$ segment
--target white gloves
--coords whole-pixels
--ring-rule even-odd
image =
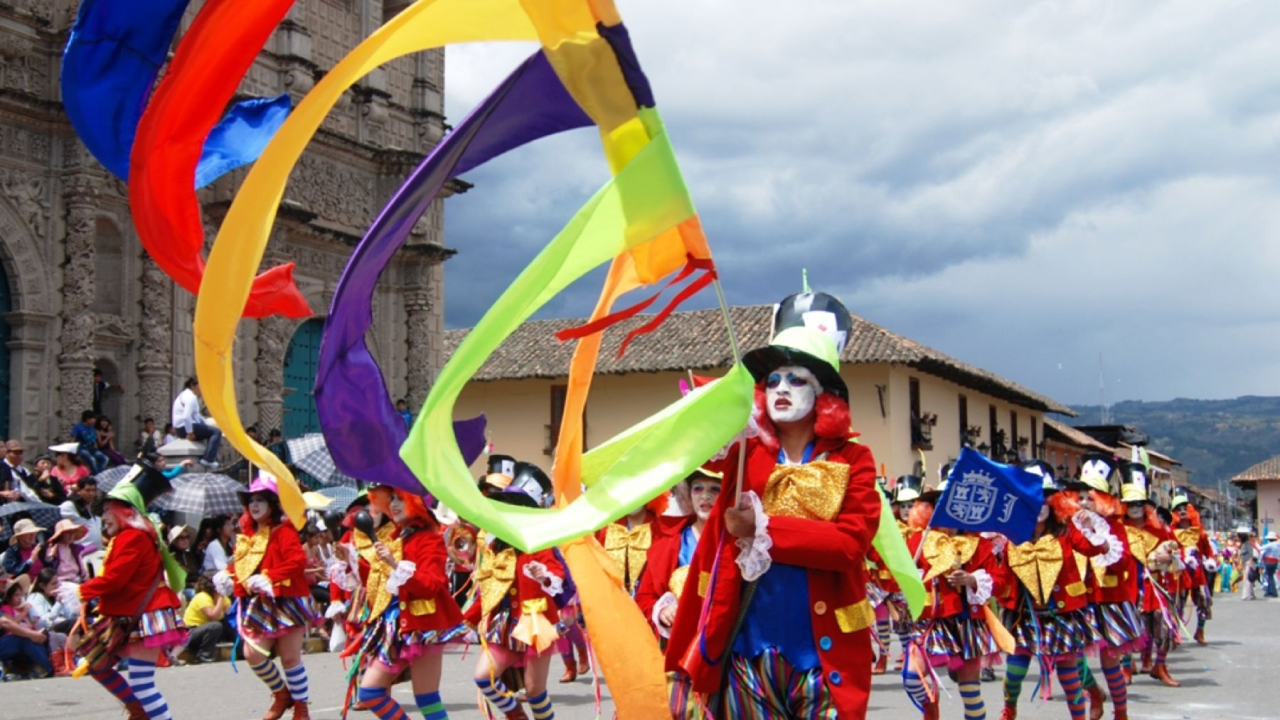
[[[218,593],[223,596],[228,597],[232,596],[234,592],[234,582],[231,578],[230,573],[225,570],[221,570],[213,576],[212,580]]]
[[[266,595],[270,597],[274,597],[274,590],[270,581],[265,577],[259,574],[255,574],[244,581],[244,586],[248,591]]]

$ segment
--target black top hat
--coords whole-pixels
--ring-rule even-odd
[[[537,507],[548,507],[552,499],[552,481],[541,468],[529,462],[519,461],[516,466],[514,479],[505,492],[519,491],[524,493],[534,500]]]
[[[486,475],[480,479],[479,485],[482,493],[487,496],[505,489],[509,487],[515,476],[518,462],[511,456],[499,454],[491,454],[488,459]]]
[[[896,479],[892,498],[892,502],[897,504],[913,502],[921,497],[923,486],[923,479],[918,476],[912,475],[903,475]]]
[[[1121,465],[1119,469],[1120,485],[1120,498],[1122,502],[1131,503],[1141,502],[1154,505],[1149,494],[1149,484],[1146,467],[1140,463],[1127,462]]]
[[[537,508],[541,507],[535,499],[526,493],[519,490],[509,489],[507,490],[494,492],[488,496],[492,500],[506,504],[520,507]]]
[[[1113,455],[1099,452],[1090,452],[1080,457],[1078,484],[1091,489],[1110,494],[1112,493],[1111,477],[1116,468],[1116,460]]]
[[[1041,476],[1043,490],[1046,495],[1052,492],[1057,492],[1066,489],[1071,486],[1057,477],[1053,467],[1043,460],[1030,460],[1022,463],[1020,467],[1026,471]]]
[[[852,327],[851,314],[837,298],[825,293],[804,292],[790,295],[775,307],[771,337],[775,338],[785,330],[798,327],[817,330],[831,337],[835,344],[838,358],[848,341]],[[760,381],[776,368],[786,365],[802,366],[813,372],[823,389],[831,392],[848,401],[848,390],[836,367],[811,353],[783,344],[771,344],[747,353],[743,358],[744,364],[756,380]]]
[[[144,506],[150,506],[156,499],[165,494],[172,491],[172,485],[168,477],[149,462],[144,459],[138,459],[134,464],[127,475],[121,480],[121,484],[129,483],[137,488],[142,497]]]

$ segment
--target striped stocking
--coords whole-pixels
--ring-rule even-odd
[[[964,708],[964,720],[986,720],[985,705],[981,693],[980,682],[959,682],[958,687]]]
[[[91,672],[90,675],[114,696],[124,704],[137,702],[137,698],[127,682],[114,668],[107,667],[100,670]]]
[[[1057,674],[1059,682],[1064,691],[1070,714],[1071,720],[1084,720],[1086,716],[1086,709],[1082,687],[1078,669],[1075,663],[1065,663],[1057,667]]]
[[[380,720],[408,720],[408,717],[401,705],[391,697],[387,688],[374,687],[370,688],[360,687],[357,696],[361,706],[367,708]]]
[[[284,668],[285,681],[291,695],[295,702],[304,703],[309,703],[309,697],[308,678],[305,667],[301,662],[292,668]]]
[[[423,694],[415,694],[415,701],[419,710],[423,715],[425,720],[448,720],[448,715],[439,692],[430,692]]]
[[[258,665],[250,665],[251,670],[269,689],[273,694],[285,689],[284,681],[274,662],[268,658]]]
[[[1022,687],[1031,663],[1031,656],[1011,654],[1006,657],[1006,673],[1004,683],[1004,699],[1006,705],[1016,705],[1020,697]]]
[[[500,680],[495,680],[491,683],[488,679],[476,679],[476,684],[483,696],[498,710],[503,713],[509,713],[516,709],[518,705],[514,698]]]
[[[1104,665],[1103,669],[1112,702],[1117,715],[1127,711],[1127,686],[1122,669],[1119,665],[1109,668]]]
[[[128,662],[128,682],[135,696],[151,720],[173,720],[166,702],[155,686],[155,663],[131,658]]]
[[[551,700],[548,693],[545,691],[538,695],[529,697],[528,702],[533,715],[534,720],[554,720],[554,711]]]

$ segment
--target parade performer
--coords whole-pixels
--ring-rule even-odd
[[[597,532],[596,538],[616,565],[623,580],[623,587],[634,597],[638,591],[653,543],[663,534],[663,527],[658,521],[667,507],[667,496],[665,492],[649,503]]]
[[[1169,687],[1180,686],[1169,674],[1166,659],[1178,632],[1178,621],[1173,601],[1183,570],[1180,547],[1171,530],[1159,518],[1149,498],[1145,467],[1137,463],[1127,463],[1120,467],[1123,498],[1126,506],[1125,529],[1131,552],[1144,571],[1141,594],[1141,608],[1145,621],[1150,644],[1142,652],[1143,664],[1142,670]],[[1151,661],[1153,649],[1155,654],[1155,665]]]
[[[426,720],[446,720],[448,716],[439,693],[443,647],[469,632],[450,590],[446,568],[447,550],[436,520],[420,496],[398,489],[378,487],[369,491],[371,505],[392,520],[394,531],[388,541],[373,542],[375,561],[371,564],[366,587],[368,612],[360,648],[360,659],[351,674],[353,682],[359,678],[358,702],[381,720],[407,720],[407,715],[401,705],[390,696],[390,688],[407,668],[417,707]]]
[[[978,535],[947,529],[930,529],[935,504],[945,489],[947,480],[945,474],[940,489],[922,492],[910,512],[909,524],[919,531],[908,538],[907,547],[917,559],[929,599],[917,624],[916,637],[907,654],[908,667],[904,679],[908,694],[922,710],[926,720],[937,720],[940,714],[938,698],[926,690],[923,678],[928,669],[918,665],[921,661],[945,666],[954,674],[967,718],[985,717],[985,707],[980,691],[981,668],[997,663],[999,650],[983,607],[993,594],[997,564],[991,541]]]
[[[309,720],[309,693],[307,673],[301,658],[306,628],[320,619],[305,576],[307,559],[297,531],[284,515],[274,478],[264,474],[256,478],[239,496],[245,509],[239,521],[239,530],[232,562],[213,579],[223,595],[234,594],[238,602],[237,627],[250,668],[272,693],[274,700],[262,720],[276,720],[292,707],[294,720]],[[273,652],[280,660],[280,668],[273,662]]]
[[[1207,644],[1204,633],[1206,622],[1212,618],[1212,594],[1208,588],[1210,563],[1214,563],[1214,551],[1200,518],[1198,510],[1190,501],[1189,495],[1185,488],[1177,488],[1172,495],[1171,507],[1174,517],[1173,528],[1175,537],[1183,548],[1190,580],[1189,596],[1196,609],[1197,622],[1194,638],[1199,645]]]
[[[170,710],[155,684],[155,669],[160,653],[185,644],[187,633],[178,613],[181,604],[175,591],[185,587],[185,573],[168,552],[146,514],[146,506],[171,489],[168,478],[145,461],[139,461],[122,481],[113,488],[103,503],[102,530],[107,542],[101,574],[78,586],[78,596],[84,609],[92,602],[97,608],[82,620],[83,638],[76,649],[83,659],[75,674],[88,673],[125,705],[131,720],[170,720]],[[127,682],[115,668],[122,658],[126,663]]]
[[[1080,658],[1102,640],[1094,609],[1089,606],[1088,565],[1077,562],[1077,557],[1098,558],[1103,567],[1109,567],[1123,556],[1123,544],[1113,535],[1105,518],[1080,506],[1075,494],[1056,478],[1048,463],[1034,462],[1024,468],[1042,476],[1046,499],[1037,522],[1035,540],[1007,547],[999,578],[1001,590],[996,597],[1002,608],[1002,622],[1014,637],[1016,651],[1008,656],[1004,687],[1005,705],[1001,720],[1014,720],[1023,682],[1033,657],[1039,661],[1046,696],[1049,691],[1048,672],[1055,667],[1072,720],[1085,720],[1086,706],[1079,669]]]
[[[872,672],[877,675],[887,672],[891,638],[896,635],[901,643],[902,651],[895,663],[895,670],[901,669],[915,628],[905,597],[896,579],[873,548],[869,555],[877,567],[877,586],[884,594],[882,600],[876,607],[876,620],[877,642],[880,652]],[[914,475],[903,475],[896,479],[889,494],[889,499],[894,510],[899,531],[905,542],[920,530],[908,524],[911,510],[923,490],[923,479]]]
[[[468,607],[466,619],[479,633],[483,648],[474,675],[475,683],[486,700],[509,720],[528,720],[526,714],[514,695],[499,678],[507,669],[523,667],[523,680],[527,698],[534,720],[551,720],[555,714],[547,688],[550,660],[556,649],[558,612],[555,599],[564,593],[566,575],[563,564],[552,550],[524,554],[500,540],[494,539],[484,547],[482,559],[476,570],[474,584],[478,599]],[[522,507],[543,508],[550,486],[549,478],[544,486],[539,480],[546,477],[544,473],[521,473],[517,467],[516,477],[506,489],[489,495],[492,500]]]
[[[775,309],[772,344],[748,353],[743,360],[757,382],[752,426],[742,442],[734,443],[708,468],[723,473],[726,481],[696,549],[680,599],[666,652],[668,670],[685,674],[693,691],[715,718],[860,718],[866,714],[872,659],[870,629],[875,615],[866,596],[866,552],[878,527],[881,499],[877,497],[874,460],[869,449],[851,440],[847,386],[839,375],[840,355],[852,324],[849,314],[836,298],[820,293],[802,293],[788,297]],[[672,697],[672,715],[681,716],[692,698]],[[740,460],[745,468],[740,497],[737,476]]]
[[[1131,549],[1128,534],[1123,523],[1124,503],[1134,497],[1140,502],[1145,493],[1140,497],[1133,495],[1134,485],[1130,482],[1121,482],[1119,499],[1114,495],[1111,479],[1114,468],[1110,457],[1100,454],[1083,458],[1079,482],[1068,484],[1078,490],[1078,501],[1082,509],[1094,512],[1106,519],[1111,535],[1116,538],[1121,549],[1119,558],[1111,562],[1112,552],[1091,559],[1093,586],[1091,590],[1092,605],[1101,637],[1099,656],[1116,720],[1126,720],[1128,703],[1127,681],[1122,662],[1129,654],[1143,650],[1148,644],[1146,627],[1137,607],[1140,569]],[[1095,720],[1103,714],[1097,692],[1091,690],[1091,717]]]
[[[649,552],[647,569],[636,594],[636,601],[644,615],[649,619],[661,642],[668,638],[675,619],[676,609],[686,581],[693,556],[719,495],[723,479],[719,474],[706,470],[699,470],[689,475],[683,482],[688,487],[693,514],[681,518],[670,534],[665,535],[655,542]]]

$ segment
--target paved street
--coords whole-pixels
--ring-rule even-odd
[[[1245,602],[1218,597],[1217,619],[1209,625],[1210,646],[1178,650],[1171,658],[1171,671],[1185,686],[1179,689],[1163,688],[1147,677],[1136,678],[1130,694],[1130,717],[1136,720],[1165,720],[1202,719],[1260,720],[1278,717],[1276,688],[1280,683],[1280,669],[1275,660],[1280,654],[1280,601]],[[158,672],[158,682],[177,720],[214,717],[220,720],[257,720],[265,708],[266,692],[242,664],[238,675],[226,663],[212,666],[172,668]],[[0,684],[4,718],[23,720],[118,720],[124,716],[117,705],[91,680],[58,679]],[[317,720],[337,720],[344,690],[342,665],[334,654],[307,656],[313,696],[312,715]],[[476,654],[474,648],[464,661],[460,653],[448,656],[443,694],[453,720],[480,719],[469,674]],[[894,676],[884,676],[875,682],[869,717],[887,720],[913,720],[919,717],[910,707]],[[589,720],[595,716],[590,682],[580,680],[569,686],[552,684],[557,716],[560,720]],[[1028,699],[1035,675],[1029,678],[1020,711],[1020,718],[1067,718],[1066,706],[1059,700],[1047,705]],[[999,682],[983,684],[989,719],[998,717],[1002,700]],[[958,697],[944,704],[943,718],[962,718]],[[399,686],[395,697],[412,702],[407,686]],[[613,710],[606,691],[602,717],[611,718]],[[552,672],[558,677],[561,661],[554,659]],[[351,717],[373,719],[368,713],[353,713]]]

